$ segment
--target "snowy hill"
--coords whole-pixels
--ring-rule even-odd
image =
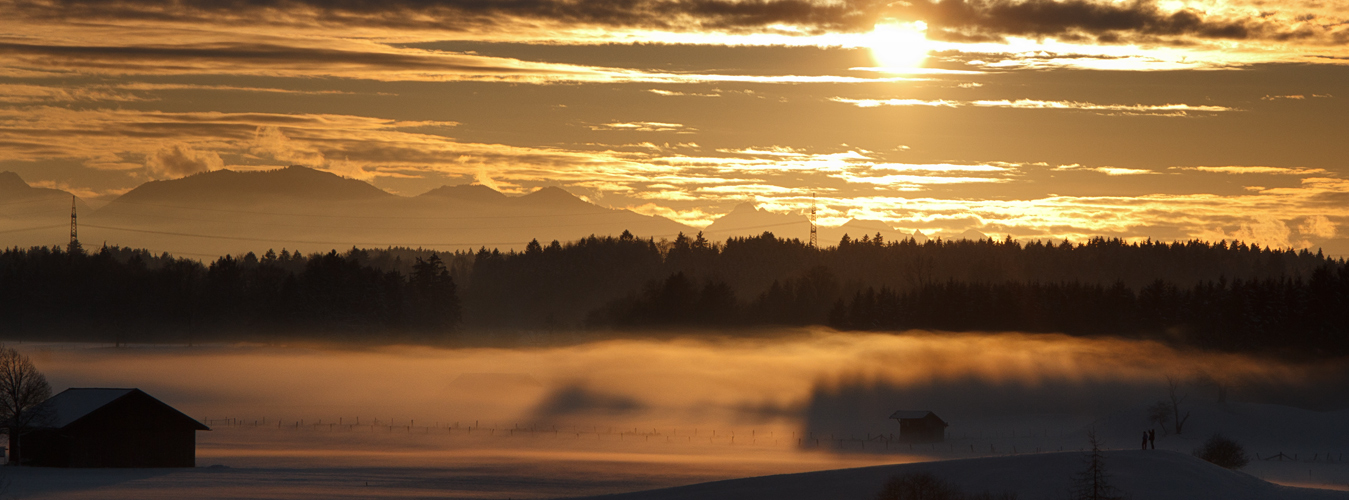
[[[1084,454],[1075,452],[1054,453],[913,463],[738,479],[593,498],[608,500],[795,500],[870,499],[875,497],[889,478],[917,472],[929,472],[968,493],[992,493],[1015,492],[1019,500],[1032,500],[1069,498],[1074,475],[1083,469]],[[1221,468],[1185,454],[1168,451],[1131,451],[1106,451],[1105,464],[1113,485],[1128,498],[1154,500],[1344,499],[1345,492],[1279,486],[1246,474]]]
[[[1349,449],[1349,433],[1345,432],[1345,423],[1349,421],[1349,410],[1321,412],[1271,404],[1197,402],[1181,404],[1182,414],[1189,413],[1181,435],[1176,435],[1147,422],[1145,406],[1110,414],[1093,424],[1098,433],[1111,442],[1122,445],[1139,441],[1142,429],[1157,428],[1157,447],[1189,452],[1214,433],[1220,433],[1241,443],[1253,453],[1272,454],[1277,452],[1305,454],[1324,453],[1329,450],[1342,451]]]

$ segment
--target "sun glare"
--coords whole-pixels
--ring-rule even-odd
[[[901,71],[916,68],[921,65],[930,49],[925,35],[926,23],[919,21],[910,23],[876,24],[871,35],[870,50],[877,65],[884,70]]]

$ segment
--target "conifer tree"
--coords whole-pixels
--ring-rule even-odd
[[[1123,498],[1109,481],[1109,475],[1105,468],[1102,449],[1102,442],[1092,429],[1087,436],[1092,449],[1085,457],[1086,468],[1076,476],[1076,486],[1072,499],[1077,500],[1119,500]]]

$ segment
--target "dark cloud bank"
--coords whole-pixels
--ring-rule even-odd
[[[707,29],[757,31],[779,24],[803,27],[807,33],[869,31],[875,22],[888,18],[923,20],[931,26],[932,37],[956,40],[996,40],[1006,36],[1051,36],[1094,40],[1107,43],[1162,38],[1253,39],[1288,40],[1318,36],[1314,27],[1284,25],[1265,17],[1226,19],[1208,17],[1198,10],[1164,11],[1148,0],[1119,4],[1082,0],[963,0],[896,2],[853,0],[836,4],[801,0],[521,0],[339,0],[181,0],[166,2],[143,0],[56,0],[47,2],[19,1],[0,2],[5,11],[44,20],[100,19],[129,19],[158,21],[225,22],[248,19],[271,24],[306,23],[335,26],[367,26],[461,30],[489,30],[522,21],[649,29],[688,30]]]

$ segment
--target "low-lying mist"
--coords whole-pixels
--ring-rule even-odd
[[[250,345],[109,347],[84,344],[16,344],[48,377],[56,392],[68,387],[137,387],[216,428],[216,432],[202,433],[203,456],[238,457],[272,446],[272,454],[303,461],[303,447],[358,448],[366,453],[414,450],[455,454],[566,453],[582,449],[592,454],[634,453],[646,456],[723,453],[733,445],[762,459],[819,461],[824,455],[797,446],[799,437],[826,433],[856,435],[898,433],[898,424],[885,418],[896,410],[932,410],[952,424],[951,433],[991,432],[1010,421],[1032,416],[1076,424],[1167,397],[1167,377],[1178,380],[1190,401],[1215,400],[1221,387],[1229,400],[1279,403],[1313,409],[1349,407],[1345,371],[1335,363],[1295,364],[1232,354],[1182,352],[1154,342],[1079,338],[1058,335],[909,333],[899,334],[843,334],[822,330],[801,330],[770,338],[737,339],[700,336],[655,340],[612,340],[560,347],[485,348],[286,346]],[[528,434],[536,440],[495,441],[503,432],[508,439]],[[396,431],[407,436],[395,440],[375,437]],[[408,460],[431,460],[413,453]]]

